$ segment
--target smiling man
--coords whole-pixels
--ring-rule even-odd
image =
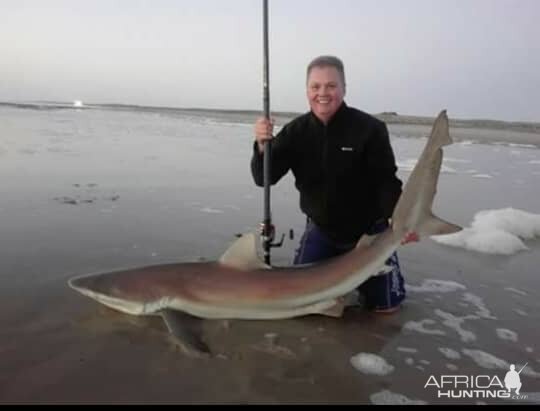
[[[271,184],[276,184],[290,169],[295,177],[295,184],[300,194],[300,208],[306,216],[306,226],[294,259],[295,264],[311,263],[342,254],[354,248],[362,235],[383,232],[388,226],[388,222],[401,193],[402,183],[396,176],[397,168],[386,125],[376,118],[345,103],[346,86],[343,62],[335,56],[319,56],[310,62],[307,68],[306,91],[310,111],[287,123],[276,136],[272,137],[273,123],[263,117],[256,120],[255,127],[255,139],[251,161],[251,171],[256,185],[264,186],[263,162],[264,158],[264,143],[272,138],[271,169]],[[386,263],[394,269],[386,274],[376,276],[361,285],[358,290],[365,299],[366,307],[377,312],[390,313],[397,310],[405,297],[404,282],[397,257],[395,252]],[[413,236],[406,238],[404,242],[416,240]]]

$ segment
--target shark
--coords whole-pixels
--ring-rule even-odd
[[[430,236],[459,232],[462,227],[443,220],[433,214],[432,210],[443,157],[443,147],[452,144],[446,110],[442,110],[434,121],[430,134],[418,160],[405,185],[394,209],[389,227],[380,234],[361,236],[354,249],[346,254],[315,263],[289,266],[274,266],[266,264],[259,256],[257,236],[254,232],[245,233],[235,240],[218,259],[209,261],[192,261],[119,269],[113,271],[81,275],[68,280],[69,286],[81,294],[115,310],[131,315],[158,315],[162,317],[168,329],[185,353],[195,356],[209,356],[212,352],[203,340],[201,320],[279,320],[309,315],[342,316],[346,297],[369,278],[388,271],[385,261],[404,243],[403,239],[414,233],[419,241]]]

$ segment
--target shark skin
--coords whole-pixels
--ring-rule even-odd
[[[201,338],[196,319],[278,320],[314,314],[339,317],[343,314],[345,296],[371,277],[385,272],[385,261],[402,245],[402,241],[409,233],[417,233],[420,240],[427,236],[454,233],[463,228],[434,217],[431,209],[436,192],[443,154],[442,147],[452,143],[446,111],[444,109],[435,120],[431,134],[421,155],[404,188],[393,213],[391,227],[376,236],[363,236],[355,248],[346,254],[313,264],[284,267],[266,265],[257,254],[257,236],[251,232],[237,239],[217,261],[165,264],[79,276],[69,280],[69,287],[113,309],[132,315],[161,315],[170,331],[187,354],[206,355],[211,352]]]

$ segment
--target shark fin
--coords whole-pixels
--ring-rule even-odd
[[[346,300],[344,297],[340,297],[335,299],[335,304],[334,304],[328,308],[319,311],[319,314],[331,317],[337,318],[342,317],[346,304]]]
[[[452,139],[449,134],[449,122],[447,114],[447,110],[442,110],[437,117],[433,125],[432,129],[432,133],[434,136],[438,147],[446,146],[452,144]]]
[[[210,350],[206,344],[202,341],[201,336],[202,332],[201,327],[201,320],[188,314],[181,312],[168,309],[165,309],[160,312],[167,327],[171,334],[175,337],[175,341],[180,347],[184,353],[192,357],[209,357],[211,354]]]
[[[366,248],[371,246],[374,241],[377,237],[377,235],[373,235],[363,234],[357,243],[356,248]]]
[[[252,233],[248,233],[243,235],[234,242],[219,259],[219,263],[234,268],[242,270],[259,269],[270,269],[271,267],[261,261],[257,253],[257,247],[255,235]]]
[[[419,234],[428,236],[435,235],[450,234],[458,232],[462,230],[462,227],[447,222],[433,215],[430,215],[422,222],[419,228]]]

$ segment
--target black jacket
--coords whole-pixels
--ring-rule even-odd
[[[300,208],[309,217],[334,241],[346,243],[356,241],[363,234],[378,220],[390,218],[401,192],[402,183],[396,176],[397,168],[386,125],[371,115],[347,106],[345,101],[326,126],[311,112],[301,115],[284,126],[272,141],[271,164],[271,183],[276,184],[290,169],[295,177],[295,184],[300,193]],[[256,185],[264,186],[263,164],[264,156],[259,151],[255,141],[251,163],[251,171]]]

